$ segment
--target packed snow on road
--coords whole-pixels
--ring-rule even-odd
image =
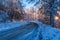
[[[12,22],[0,23],[0,40],[60,40],[60,29],[54,28],[49,25],[44,24],[40,22],[36,21],[26,22],[22,22],[18,21],[16,22]]]

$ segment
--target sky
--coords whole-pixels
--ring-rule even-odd
[[[28,8],[32,6],[34,6],[34,4],[39,0],[36,0],[33,2],[28,3],[30,2],[26,0],[22,0],[21,2],[23,6],[26,6],[23,8]],[[35,5],[35,7],[36,7],[36,6]]]
[[[24,8],[28,8],[27,9],[31,7],[32,5],[33,7],[35,3],[39,1],[40,0],[34,0],[34,1],[29,3],[30,0],[20,0],[22,4],[24,7]],[[1,1],[5,1],[4,0],[0,0],[0,2],[1,4]],[[38,5],[34,6],[37,7],[37,6]]]

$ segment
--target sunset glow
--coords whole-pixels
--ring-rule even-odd
[[[55,16],[55,19],[56,21],[60,19],[59,18],[58,16]]]

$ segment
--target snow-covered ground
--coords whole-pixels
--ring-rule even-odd
[[[40,22],[36,21],[31,21],[30,23],[23,21],[25,22],[21,22],[17,21],[18,22],[12,22],[0,23],[0,40],[60,40],[60,29],[54,28],[49,25],[46,25]],[[33,24],[33,25],[32,26],[32,24]]]
[[[0,31],[7,29],[9,29],[21,26],[21,25],[25,25],[27,23],[24,21],[25,22],[19,21],[15,22],[6,22],[0,23]]]

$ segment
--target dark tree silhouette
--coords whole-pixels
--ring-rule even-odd
[[[50,23],[53,27],[54,25],[54,16],[55,12],[53,8],[54,2],[56,0],[43,0],[44,4],[44,8],[45,12],[46,15],[50,15]]]
[[[25,14],[24,10],[22,5],[21,2],[19,0],[15,0],[19,2],[13,3],[13,1],[12,0],[8,0],[8,1],[5,0],[5,1],[3,1],[6,4],[0,3],[0,10],[4,11],[4,12],[7,12],[8,18],[7,19],[11,21],[13,21],[13,20],[21,20],[21,19],[24,19],[24,14]],[[6,1],[6,2],[5,1]],[[6,13],[5,14],[6,14]]]
[[[2,4],[0,2],[0,10],[1,10],[5,11],[6,7]]]
[[[24,13],[25,13],[22,5],[21,2],[19,1],[15,3],[11,2],[9,4],[8,8],[10,9],[8,11],[9,18],[12,22],[14,18],[14,20],[21,20],[21,19],[24,19]],[[12,4],[13,3],[13,4]],[[11,6],[12,5],[12,6]]]

